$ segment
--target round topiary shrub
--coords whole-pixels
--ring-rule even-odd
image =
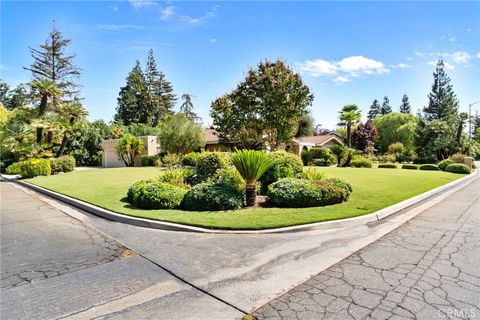
[[[456,162],[451,159],[445,159],[441,161],[437,164],[437,165],[440,170],[445,171],[446,167],[451,164],[455,163]]]
[[[271,184],[268,188],[268,203],[270,206],[281,207],[313,207],[322,205],[322,193],[313,181],[294,178],[283,178]]]
[[[242,193],[245,191],[246,185],[245,181],[244,180],[238,171],[233,167],[229,167],[218,170],[217,172],[211,180],[216,183],[219,184],[223,184],[231,186],[238,190],[238,191]]]
[[[185,195],[183,204],[184,210],[197,211],[207,211],[230,210],[239,209],[243,204],[243,194],[240,192],[233,186],[225,184],[213,183],[200,183],[189,190]]]
[[[260,179],[261,185],[261,189],[262,193],[266,193],[269,185],[273,183],[282,178],[292,177],[296,177],[302,174],[303,168],[303,164],[300,158],[294,154],[283,151],[277,151],[275,152],[269,153],[269,156],[275,160],[275,164],[268,169],[262,176]]]
[[[393,163],[382,163],[378,165],[378,168],[397,168],[397,165]]]
[[[223,155],[216,152],[205,152],[200,154],[199,155],[197,160],[196,169],[196,175],[200,181],[205,181],[209,178],[213,177],[213,176],[218,170],[226,167],[226,162]]]
[[[145,181],[140,181],[132,185],[128,190],[127,197],[129,203],[136,207],[144,209],[172,209],[180,207],[183,199],[188,189],[176,186],[171,184],[153,180],[147,180]]]
[[[405,164],[401,167],[402,169],[417,170],[418,168],[418,166],[413,164]]]
[[[471,170],[467,165],[458,163],[454,163],[447,166],[445,170],[447,172],[461,174],[470,174],[471,172]]]
[[[438,171],[439,169],[437,165],[431,164],[423,164],[425,165],[420,165],[419,168],[421,170]]]
[[[17,162],[10,165],[6,168],[6,173],[9,175],[18,175],[22,173],[22,167],[25,163],[27,161],[19,161],[21,162]]]
[[[49,159],[30,159],[25,161],[24,161],[21,167],[21,174],[23,178],[32,178],[38,176],[46,176],[50,175],[52,171]]]
[[[187,166],[196,166],[199,154],[195,152],[190,152],[192,153],[188,153],[183,156],[181,161],[182,165]]]
[[[351,160],[350,165],[351,167],[362,168],[360,167],[367,168],[371,168],[372,166],[372,162],[370,159],[360,156],[356,156]]]
[[[57,158],[57,160],[60,165],[62,172],[67,173],[67,172],[71,172],[75,169],[76,163],[76,161],[74,157],[70,155],[65,155]]]
[[[344,194],[344,200],[346,201],[350,195],[353,190],[352,185],[347,182],[338,178],[329,178],[325,180],[331,182],[334,184],[340,188],[341,188]]]

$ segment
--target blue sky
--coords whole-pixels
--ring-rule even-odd
[[[21,68],[32,63],[28,47],[36,47],[45,41],[54,19],[66,38],[72,39],[70,51],[77,54],[76,62],[83,71],[81,79],[84,104],[90,114],[89,118],[111,120],[115,111],[118,92],[137,58],[144,64],[149,47],[153,49],[159,67],[172,83],[177,94],[190,93],[194,95],[194,106],[203,118],[205,126],[212,123],[208,115],[211,102],[232,89],[242,80],[248,67],[256,65],[260,60],[281,58],[302,74],[304,80],[316,96],[311,110],[316,122],[333,129],[337,121],[337,112],[344,104],[356,103],[366,112],[373,99],[388,95],[394,108],[398,108],[402,95],[407,92],[415,111],[425,105],[431,85],[435,62],[443,56],[463,110],[468,110],[468,104],[480,99],[480,2],[214,2],[160,2],[135,0],[110,2],[38,1],[27,2],[1,1],[1,78],[12,86],[30,80],[31,75]],[[480,103],[472,109],[480,110]]]

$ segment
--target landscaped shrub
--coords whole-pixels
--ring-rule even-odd
[[[9,175],[17,175],[22,173],[22,167],[25,163],[25,161],[19,161],[21,162],[17,162],[10,165],[6,168],[6,173]]]
[[[308,180],[315,181],[325,179],[325,174],[318,170],[313,168],[303,169],[303,177]]]
[[[465,157],[467,157],[466,155],[459,153],[457,153],[453,155],[449,158],[455,163],[465,164]]]
[[[243,203],[243,194],[234,187],[230,185],[209,182],[205,183],[201,183],[193,187],[185,194],[183,206],[185,210],[196,211],[207,211],[230,210],[239,209]]]
[[[60,161],[58,161],[58,158],[51,158],[49,159],[51,168],[51,174],[56,174],[60,172],[64,172],[62,171],[62,167]]]
[[[467,165],[459,163],[455,163],[447,166],[445,170],[446,172],[462,174],[467,174],[471,173],[471,170]]]
[[[312,165],[316,166],[320,166],[324,167],[332,165],[331,164],[328,160],[324,159],[313,159],[312,161]]]
[[[225,157],[219,153],[215,152],[205,152],[200,154],[199,155],[197,161],[196,169],[196,173],[200,181],[205,181],[212,177],[219,170],[226,167]]]
[[[188,153],[183,156],[181,161],[182,165],[187,166],[196,166],[199,154],[195,152],[190,152],[192,153]]]
[[[154,180],[147,180],[145,181],[140,181],[132,185],[129,189],[127,195],[128,202],[136,207],[146,209],[169,209],[178,208],[181,204],[184,197],[188,189],[163,182]]]
[[[188,173],[188,170],[180,169],[166,169],[168,170],[164,170],[157,176],[157,180],[160,182],[168,183],[174,185],[185,188],[188,188],[188,184],[186,183],[185,178]]]
[[[141,166],[144,167],[151,167],[156,166],[156,161],[160,158],[156,155],[142,155],[141,158]]]
[[[415,164],[426,164],[437,163],[438,161],[436,157],[431,155],[427,156],[421,156],[414,159],[413,162]]]
[[[30,159],[25,161],[21,167],[21,173],[22,177],[27,178],[32,178],[38,176],[46,176],[50,175],[52,171],[49,159]]]
[[[396,161],[396,156],[393,154],[388,154],[388,153],[380,156],[379,159],[382,163],[392,163]]]
[[[338,178],[329,178],[325,180],[331,182],[343,190],[344,196],[344,200],[347,200],[353,190],[352,185],[347,182]]]
[[[382,163],[378,165],[378,168],[397,168],[397,165],[393,163]]]
[[[404,169],[417,170],[418,168],[418,166],[413,164],[405,164],[400,168]]]
[[[337,158],[333,152],[332,151],[332,150],[326,147],[314,147],[309,150],[309,151],[311,155],[311,159],[317,164],[314,165],[321,166],[330,166],[336,164],[337,164]],[[322,161],[317,161],[319,160],[324,160]]]
[[[164,165],[167,167],[172,167],[177,165],[180,163],[180,159],[179,155],[175,154],[167,154],[165,155],[164,155],[161,161],[162,161],[163,165]]]
[[[446,167],[451,164],[455,163],[456,162],[451,159],[445,159],[441,161],[437,164],[437,165],[440,170],[445,171]]]
[[[311,150],[302,150],[301,154],[301,158],[304,165],[306,166],[310,165],[313,159],[312,154],[313,153],[309,151]]]
[[[303,170],[303,166],[302,162],[299,157],[294,154],[283,151],[270,152],[269,155],[275,161],[274,165],[269,168],[263,175],[260,180],[262,186],[261,193],[266,193],[269,185],[282,178],[291,177],[295,177],[300,176]]]
[[[420,165],[419,168],[420,170],[424,170],[437,171],[439,170],[438,166],[433,164],[423,164],[425,165]]]
[[[61,172],[65,172],[65,173],[73,171],[75,168],[76,162],[74,157],[70,155],[66,155],[56,158],[50,158],[51,172],[52,174],[56,174]]]
[[[281,207],[311,207],[329,205],[345,201],[348,197],[349,192],[347,193],[344,188],[346,184],[342,187],[338,181],[329,179],[314,181],[292,178],[284,178],[270,185],[268,189],[268,204],[272,206]]]
[[[219,170],[217,172],[211,180],[216,183],[219,184],[223,184],[231,186],[238,190],[238,191],[243,193],[245,190],[246,184],[244,180],[240,174],[235,168],[231,167],[227,167]]]
[[[360,156],[356,156],[351,160],[350,165],[351,167],[355,167],[359,168],[362,167],[367,168],[371,168],[372,166],[372,162],[370,159]]]

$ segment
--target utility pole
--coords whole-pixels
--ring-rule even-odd
[[[469,138],[472,138],[471,123],[472,123],[471,114],[471,107],[476,104],[480,102],[480,101],[475,101],[477,102],[474,102],[470,104],[469,105],[469,134]]]

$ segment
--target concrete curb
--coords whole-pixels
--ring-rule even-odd
[[[1,175],[4,179],[18,184],[92,214],[109,220],[133,225],[141,227],[151,228],[172,231],[193,232],[219,234],[264,234],[298,232],[317,230],[342,229],[356,225],[378,223],[393,215],[402,213],[411,208],[423,202],[461,185],[466,185],[479,177],[480,170],[476,170],[474,173],[431,190],[388,207],[372,213],[356,217],[330,221],[326,221],[294,226],[278,228],[258,230],[235,230],[211,229],[161,221],[141,218],[126,215],[113,212],[77,199],[40,187],[18,179],[18,177]]]

